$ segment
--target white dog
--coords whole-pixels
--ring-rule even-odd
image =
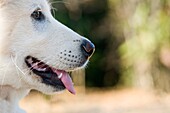
[[[95,48],[93,44],[87,39],[77,34],[76,33],[60,23],[53,18],[50,12],[50,6],[46,0],[0,0],[0,113],[24,113],[24,111],[19,108],[18,105],[19,100],[25,96],[29,93],[31,89],[37,90],[47,94],[50,94],[61,91],[65,89],[74,94],[75,94],[72,81],[70,77],[67,72],[82,68],[86,65],[89,59],[93,53]]]

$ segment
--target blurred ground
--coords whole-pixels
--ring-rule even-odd
[[[151,91],[146,91],[133,89],[113,90],[93,89],[89,89],[85,91],[77,89],[77,93],[75,96],[70,94],[67,92],[65,92],[61,94],[49,97],[50,96],[45,96],[40,93],[34,92],[32,93],[23,100],[22,100],[20,104],[22,108],[26,110],[29,113],[170,113],[170,95],[164,93],[158,93]]]

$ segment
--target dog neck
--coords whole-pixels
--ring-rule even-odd
[[[20,100],[28,94],[30,90],[22,89],[16,89],[10,86],[0,86],[0,113],[25,113],[24,111],[19,108],[18,104]]]

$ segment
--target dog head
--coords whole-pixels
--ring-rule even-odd
[[[0,28],[0,33],[4,35],[0,39],[0,53],[1,59],[7,57],[10,62],[6,72],[3,84],[7,85],[11,85],[14,87],[26,87],[31,89],[35,89],[45,93],[51,93],[61,91],[67,88],[71,93],[75,93],[70,76],[69,76],[68,72],[85,67],[93,53],[95,48],[92,42],[85,38],[79,35],[56,20],[52,16],[50,12],[50,6],[46,0],[0,0],[0,14],[1,18],[0,23],[2,24],[2,28]],[[0,61],[7,63],[5,61]]]

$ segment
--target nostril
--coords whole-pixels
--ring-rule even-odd
[[[81,47],[82,47],[82,50],[85,56],[89,58],[91,57],[95,50],[95,47],[93,43],[87,40],[83,40]]]
[[[82,45],[83,48],[88,55],[91,55],[93,52],[93,47],[89,44],[85,45]]]

